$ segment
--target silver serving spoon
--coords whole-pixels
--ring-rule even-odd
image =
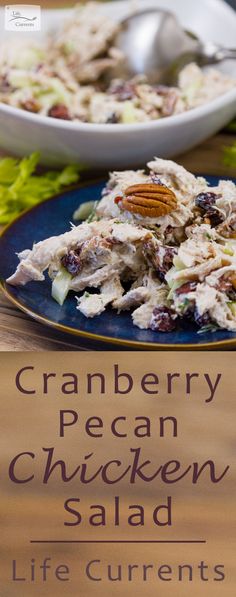
[[[199,40],[194,34],[182,29],[173,13],[160,9],[147,9],[131,15],[123,21],[114,43],[125,55],[125,60],[117,68],[110,70],[108,74],[109,78],[119,77],[127,80],[138,74],[145,74],[149,82],[153,84],[158,83],[175,84],[180,69],[193,60],[201,66],[216,63],[226,59],[236,59],[236,49],[227,49],[210,42],[205,43]]]

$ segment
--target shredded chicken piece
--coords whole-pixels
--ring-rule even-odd
[[[90,294],[86,292],[83,296],[77,298],[77,309],[87,317],[93,317],[101,314],[109,303],[113,303],[120,299],[124,291],[119,279],[118,275],[112,278],[108,278],[100,287],[100,294]]]
[[[104,234],[108,233],[113,222],[102,221],[102,222],[94,224],[94,223],[89,224],[85,223],[77,227],[73,227],[71,231],[56,237],[52,237],[43,241],[41,241],[33,246],[32,250],[20,253],[19,256],[20,262],[15,273],[8,279],[8,282],[13,285],[24,285],[31,280],[44,280],[44,276],[43,272],[50,266],[57,268],[59,267],[60,258],[65,254],[68,246],[72,247],[93,237],[98,231]]]

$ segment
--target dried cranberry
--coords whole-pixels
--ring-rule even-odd
[[[155,269],[160,280],[163,281],[165,280],[165,276],[173,264],[173,259],[177,252],[177,248],[173,247],[164,246],[160,246],[151,240],[144,243],[143,250],[144,257],[146,258],[148,263]]]
[[[128,82],[125,82],[120,81],[116,82],[113,82],[108,91],[109,94],[116,95],[118,100],[121,101],[125,101],[133,99],[135,95],[135,89],[134,85]]]
[[[116,239],[111,236],[109,237],[103,238],[105,239],[101,242],[101,246],[105,247],[103,248],[112,249],[113,247],[113,246],[122,244],[122,241],[120,241]]]
[[[176,91],[171,90],[166,96],[163,103],[162,112],[163,116],[166,117],[170,116],[173,114],[177,100],[177,96],[178,98]]]
[[[165,277],[166,275],[166,273],[160,270],[157,270],[157,276],[161,282],[166,283]]]
[[[182,315],[181,313],[181,327],[184,329],[188,329],[189,331],[189,326],[191,322],[192,324],[193,318],[193,307],[191,304],[188,308],[187,306],[186,309]]]
[[[236,302],[236,290],[232,287],[233,288],[227,291],[227,295],[230,300],[234,302]]]
[[[168,332],[175,330],[176,326],[176,317],[171,310],[167,307],[156,307],[153,311],[151,321],[150,323],[150,327],[153,331]]]
[[[56,104],[49,110],[48,115],[48,116],[59,119],[67,120],[71,120],[71,118],[67,107],[63,104]]]
[[[184,284],[180,287],[175,290],[176,295],[178,296],[183,294],[187,294],[196,290],[197,284],[198,283],[191,281],[193,282],[188,282]]]
[[[79,272],[81,270],[82,264],[80,259],[79,254],[74,251],[70,251],[69,253],[64,256],[61,260],[62,264],[65,268],[72,276],[76,276]]]
[[[165,239],[167,243],[173,243],[173,240],[175,240],[176,229],[169,225],[166,229],[165,232]]]
[[[155,86],[154,87],[154,88],[158,95],[160,95],[164,96],[168,94],[170,90],[171,89],[167,86],[163,85],[157,85]]]
[[[121,196],[117,196],[116,198],[115,196],[114,203],[118,205],[119,205],[119,204],[123,199],[123,197]]]
[[[215,204],[217,196],[215,193],[211,192],[201,192],[195,199],[195,203],[196,207],[198,207],[208,212],[209,209]]]
[[[177,249],[173,247],[164,247],[163,249],[165,252],[161,262],[158,268],[157,269],[157,274],[162,282],[165,278],[166,273],[170,270],[173,264],[173,259],[174,257],[177,253]]]
[[[216,209],[212,208],[207,211],[207,217],[209,218],[211,226],[214,227],[218,226],[218,225],[224,221],[224,217],[222,213],[221,213]]]
[[[194,320],[196,324],[200,327],[203,327],[210,324],[211,323],[211,319],[209,314],[210,313],[206,312],[201,315],[199,313],[198,309],[196,308],[194,312]]]
[[[223,276],[218,280],[217,289],[220,291],[226,293],[232,291],[233,288],[232,283],[231,281]]]

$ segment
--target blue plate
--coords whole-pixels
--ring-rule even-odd
[[[84,201],[99,199],[104,183],[98,182],[84,185],[46,201],[23,214],[3,231],[0,244],[0,273],[3,289],[8,298],[23,311],[43,323],[54,327],[65,332],[90,339],[121,345],[128,348],[152,349],[195,349],[232,348],[236,346],[236,334],[222,330],[212,333],[199,334],[194,324],[170,333],[159,333],[148,330],[141,330],[133,325],[130,313],[125,312],[118,315],[115,310],[109,309],[101,315],[92,319],[85,318],[76,308],[75,294],[71,293],[61,308],[51,297],[51,283],[48,277],[45,282],[32,282],[24,287],[12,287],[4,282],[14,271],[18,263],[17,253],[26,248],[31,248],[33,243],[53,235],[58,235],[68,230],[74,210]],[[210,184],[216,185],[219,179],[215,177],[207,177]]]

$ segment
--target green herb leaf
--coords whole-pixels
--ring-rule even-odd
[[[227,166],[234,168],[236,168],[236,144],[235,142],[232,146],[223,148],[224,158],[224,164]]]
[[[17,217],[20,212],[41,202],[60,192],[63,187],[76,183],[79,179],[79,171],[82,169],[78,166],[72,165],[67,166],[61,171],[48,171],[40,175],[34,174],[39,161],[40,155],[37,151],[28,156],[22,159],[18,159],[7,157],[0,160],[0,224],[7,224]]]
[[[219,326],[215,323],[209,323],[201,328],[201,329],[196,333],[201,334],[210,332],[213,333],[218,330],[219,330]]]

